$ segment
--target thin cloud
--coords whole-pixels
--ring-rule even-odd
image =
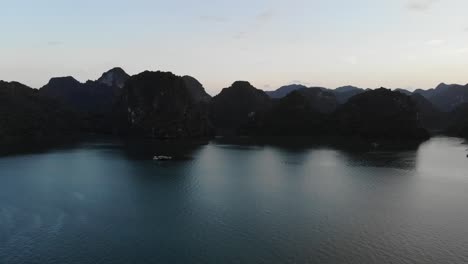
[[[434,40],[430,40],[425,43],[428,46],[433,46],[431,47],[439,46],[445,43],[445,41],[444,40],[436,39],[432,39]]]
[[[274,15],[273,11],[267,10],[257,14],[257,15],[251,18],[252,19],[250,24],[247,30],[238,32],[233,35],[233,38],[238,40],[247,38],[249,36],[262,29],[265,25],[266,24],[273,19]]]
[[[312,84],[309,82],[307,82],[299,80],[293,80],[288,83],[291,85],[300,85],[309,86]]]
[[[353,65],[357,65],[358,63],[358,57],[354,55],[352,55],[350,56],[344,57],[343,60],[345,63]]]
[[[233,37],[235,39],[243,39],[247,37],[247,33],[243,31],[239,31],[241,32],[237,32]]]
[[[47,44],[49,46],[57,46],[65,44],[61,41],[48,41]]]
[[[425,11],[431,8],[433,4],[437,2],[439,0],[412,0],[408,3],[408,7],[410,10],[419,11]]]
[[[204,15],[199,17],[199,19],[202,21],[209,22],[213,22],[220,23],[227,22],[228,20],[227,18],[218,16],[206,15]]]
[[[268,21],[272,19],[274,15],[272,11],[265,11],[260,13],[256,16],[256,20],[261,22],[264,21]]]
[[[468,47],[457,47],[459,48],[446,49],[442,51],[442,54],[452,56],[457,56],[461,54],[467,54],[468,52]]]
[[[457,54],[463,54],[468,53],[468,48],[457,48],[459,49],[454,49],[452,52],[452,53]]]

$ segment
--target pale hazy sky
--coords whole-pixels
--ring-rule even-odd
[[[0,0],[0,79],[9,81],[16,80],[36,88],[42,86],[53,76],[73,76],[81,81],[98,78],[101,72],[119,65],[132,75],[147,69],[171,71],[179,75],[189,74],[201,81],[210,93],[216,93],[236,80],[248,80],[257,87],[268,90],[290,83],[302,83],[315,86],[335,87],[348,84],[364,87],[432,88],[440,82],[468,84],[468,0],[244,0],[193,0],[189,1],[127,0]]]

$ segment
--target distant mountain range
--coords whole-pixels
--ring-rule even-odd
[[[334,89],[296,85],[283,86],[276,90],[266,92],[256,88],[246,81],[237,81],[214,97],[207,94],[202,84],[192,76],[177,76],[168,72],[144,72],[130,77],[122,68],[114,68],[102,74],[99,79],[82,83],[71,77],[53,78],[38,91],[16,82],[0,82],[0,145],[46,140],[91,133],[168,139],[212,137],[218,135],[265,137],[296,136],[356,138],[364,140],[421,140],[429,137],[429,132],[468,137],[468,86],[439,84],[435,89],[410,91],[402,89],[391,90],[382,88],[373,90],[349,86],[345,86]]]
[[[461,105],[468,102],[468,85],[463,85],[453,84],[449,85],[442,83],[435,88],[427,90],[418,89],[413,92],[405,89],[397,88],[393,90],[407,95],[420,94],[430,101],[437,109],[443,112],[448,112],[452,111]],[[346,103],[351,97],[372,89],[367,89],[350,86],[343,86],[335,89],[321,88],[319,89],[330,91],[335,94],[336,97],[339,104]],[[281,87],[276,90],[266,92],[273,99],[277,99],[285,97],[288,94],[293,91],[309,88],[305,86],[293,84]]]
[[[44,86],[39,91],[40,94],[46,97],[57,100],[65,106],[77,112],[95,112],[104,113],[110,111],[115,97],[123,87],[130,76],[124,72],[121,68],[115,68],[103,74],[98,80],[81,83],[72,77],[65,77],[53,78]]]
[[[334,94],[338,103],[341,104],[345,103],[348,99],[355,95],[359,94],[367,90],[352,86],[347,86],[339,87],[335,89],[330,89],[322,87],[307,87],[303,85],[298,85],[292,84],[294,85],[289,85],[281,87],[274,91],[266,92],[270,97],[274,99],[279,99],[284,97],[290,93],[290,92],[295,91],[302,90],[308,88],[317,88],[326,91],[328,91]]]

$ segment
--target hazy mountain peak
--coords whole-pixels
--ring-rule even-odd
[[[235,81],[231,86],[231,87],[236,88],[252,87],[254,87],[247,81]]]
[[[63,84],[70,85],[78,85],[81,83],[73,77],[71,76],[66,76],[64,77],[54,77],[49,80],[48,85],[65,85]]]
[[[96,81],[102,84],[104,84],[108,86],[115,86],[121,88],[123,88],[124,85],[130,76],[121,68],[120,67],[116,67],[102,74],[102,76]]]
[[[408,90],[401,88],[397,88],[395,89],[394,90],[394,91],[402,93],[406,95],[412,95],[412,92]]]
[[[335,89],[335,92],[347,92],[359,90],[363,90],[362,89],[351,85],[345,85],[347,86],[342,86]]]
[[[450,85],[447,84],[443,82],[439,84],[435,89],[445,89],[449,87]]]
[[[292,84],[290,85],[283,86],[274,91],[270,91],[266,92],[271,98],[275,98],[277,99],[285,97],[285,96],[294,91],[300,90],[308,87],[298,84]]]

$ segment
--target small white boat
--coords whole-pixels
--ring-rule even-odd
[[[154,155],[153,160],[158,161],[166,161],[171,160],[174,158],[170,156],[166,156],[160,155],[162,156],[155,156]]]

